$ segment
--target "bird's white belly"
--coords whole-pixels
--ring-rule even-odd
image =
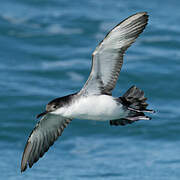
[[[73,118],[83,119],[96,120],[100,120],[104,121],[105,120],[109,120],[118,119],[124,116],[124,112],[121,104],[117,104],[117,103],[112,96],[105,95],[102,95],[98,96],[94,96],[82,97],[78,99],[69,106],[67,107],[61,108],[55,112],[57,113],[55,114],[60,114],[64,116],[64,117]]]

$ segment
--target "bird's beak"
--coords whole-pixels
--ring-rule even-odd
[[[36,118],[38,118],[47,114],[48,112],[49,111],[44,111],[44,112],[37,115]]]

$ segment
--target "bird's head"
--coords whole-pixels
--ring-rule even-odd
[[[58,98],[55,99],[49,102],[46,106],[46,111],[44,111],[44,112],[37,115],[37,119],[38,118],[47,114],[48,113],[56,111],[56,110],[69,104],[70,104],[73,98],[76,94],[76,93],[74,94],[70,94],[70,95]]]
[[[37,119],[38,118],[45,115],[50,112],[52,112],[56,110],[60,107],[60,103],[57,102],[57,100],[54,100],[50,102],[46,105],[46,110],[43,112],[37,115]]]

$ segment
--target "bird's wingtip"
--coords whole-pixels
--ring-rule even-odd
[[[148,15],[148,12],[146,11],[141,11],[143,12],[138,12],[135,14],[144,15]]]
[[[23,173],[27,168],[27,164],[21,164],[21,173]]]

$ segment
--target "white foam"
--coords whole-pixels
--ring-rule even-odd
[[[78,73],[76,72],[71,72],[73,71],[69,72],[68,71],[68,75],[72,81],[84,82],[82,81],[84,81],[84,77]]]
[[[88,60],[69,60],[67,61],[59,61],[47,62],[43,62],[42,64],[42,68],[47,69],[52,69],[58,67],[58,68],[61,67],[66,67],[64,68],[69,67],[75,66],[78,67],[86,66],[87,67],[89,65]]]
[[[20,17],[16,17],[12,15],[8,14],[2,14],[1,17],[5,20],[13,24],[20,24],[26,21],[27,19],[25,17],[21,17],[20,19]]]
[[[46,30],[47,30],[48,33],[53,34],[79,34],[83,33],[83,30],[78,28],[65,28],[63,27],[58,24],[52,24],[48,26]]]

